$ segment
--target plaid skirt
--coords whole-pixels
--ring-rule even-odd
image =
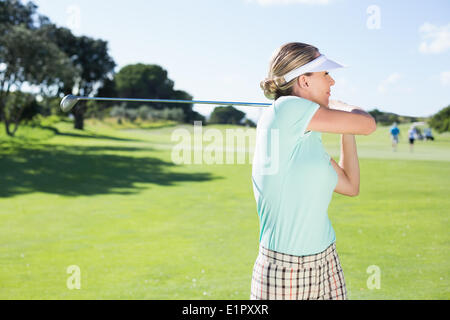
[[[343,272],[336,249],[335,242],[324,251],[315,255],[303,256],[297,256],[276,252],[265,248],[260,245],[258,256],[254,265],[252,277],[250,300],[343,300],[347,299],[347,292]]]

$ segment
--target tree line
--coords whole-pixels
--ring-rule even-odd
[[[368,112],[375,118],[376,122],[382,125],[390,125],[396,122],[397,124],[408,123],[413,123],[419,121],[427,122],[428,125],[439,133],[447,132],[450,131],[450,105],[442,109],[432,116],[428,118],[422,117],[417,117],[403,116],[395,114],[396,113],[383,112],[377,109]]]
[[[10,0],[0,0],[0,116],[5,125],[7,135],[14,135],[26,110],[36,98],[36,94],[26,93],[26,88],[34,88],[42,99],[46,101],[72,92],[72,88],[77,87],[79,92],[87,95],[92,93],[95,86],[101,85],[107,78],[113,74],[115,63],[108,53],[107,42],[85,36],[77,37],[68,29],[60,27],[54,24],[45,16],[38,14],[36,5],[31,2],[23,5],[20,1]],[[82,105],[74,110],[76,128],[83,129],[84,109]]]
[[[108,45],[106,41],[85,36],[75,36],[69,29],[55,25],[49,18],[38,13],[36,4],[30,2],[23,4],[17,0],[0,0],[0,120],[4,123],[6,132],[10,137],[14,135],[23,119],[30,119],[37,114],[47,115],[59,113],[59,101],[65,95],[74,93],[83,96],[117,97],[159,99],[192,100],[193,96],[182,90],[175,90],[173,80],[169,79],[167,71],[159,65],[136,64],[123,67],[119,72],[115,73],[116,64],[108,51]],[[146,104],[124,103],[113,108],[110,112],[119,118],[128,118],[132,120],[137,118],[148,119],[165,118],[187,123],[195,121],[205,121],[205,117],[194,111],[192,104],[168,104],[158,103]],[[217,107],[211,115],[209,123],[242,124],[249,126],[257,126],[250,120],[245,118],[245,113],[231,107]],[[75,129],[83,130],[85,117],[100,114],[108,107],[103,103],[80,101],[72,111]],[[450,131],[449,106],[428,120],[430,126],[439,132]],[[371,113],[377,121],[383,124],[413,120],[374,109]]]
[[[76,36],[68,29],[52,23],[49,18],[36,12],[38,8],[32,1],[24,4],[16,0],[0,0],[0,120],[4,123],[6,132],[10,137],[14,135],[23,119],[29,119],[38,114],[47,115],[59,113],[59,101],[65,95],[74,93],[83,96],[97,96],[160,99],[193,100],[193,96],[182,90],[175,90],[173,81],[169,79],[167,71],[159,65],[134,64],[126,66],[117,73],[114,71],[116,64],[108,51],[108,45],[106,41],[85,36]],[[115,113],[124,112],[132,118],[138,116],[147,117],[151,114],[174,119],[181,122],[205,121],[205,117],[194,111],[192,104],[167,104],[159,103],[150,105],[127,103],[120,106],[123,110],[116,108]],[[85,115],[99,114],[105,108],[105,104],[80,101],[72,111],[75,129],[83,130]],[[235,117],[235,108],[231,113]]]

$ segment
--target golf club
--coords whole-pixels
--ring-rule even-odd
[[[123,98],[114,98],[92,97],[86,97],[70,95],[66,95],[62,100],[60,105],[63,112],[68,112],[73,109],[77,102],[81,100],[109,101],[131,102],[162,103],[175,103],[198,104],[205,104],[235,106],[265,107],[271,106],[271,103],[261,103],[239,102],[208,101],[181,100],[150,99]]]

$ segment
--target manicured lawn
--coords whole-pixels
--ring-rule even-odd
[[[53,126],[58,130],[21,127],[16,138],[8,138],[0,125],[0,299],[249,299],[253,264],[258,252],[259,226],[251,182],[251,163],[214,165],[176,164],[170,158],[175,142],[170,139],[175,129],[193,130],[192,126],[170,126],[148,130],[134,129],[122,130],[98,123],[89,123],[86,132],[75,132],[69,123],[62,122]],[[450,241],[449,232],[450,200],[450,134],[437,135],[434,142],[417,141],[411,154],[407,142],[407,126],[401,126],[402,136],[398,152],[392,152],[388,128],[380,127],[372,136],[357,136],[361,173],[361,193],[353,199],[335,193],[329,208],[329,214],[337,235],[337,246],[344,271],[350,299],[450,299]],[[67,267],[77,265],[81,272],[81,290],[69,290],[67,286]],[[323,134],[325,149],[338,161],[340,136]],[[381,270],[381,289],[369,289],[366,282],[370,275],[365,271],[374,264]],[[213,128],[222,130],[237,128],[232,126],[206,126],[203,131]]]

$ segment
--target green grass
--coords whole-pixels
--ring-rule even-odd
[[[252,267],[258,252],[259,226],[251,182],[251,164],[217,165],[175,165],[171,159],[172,146],[171,133],[179,127],[192,131],[192,126],[163,127],[149,130],[130,128],[121,131],[110,125],[89,122],[84,132],[74,131],[71,123],[61,122],[46,128],[21,127],[15,139],[4,136],[4,127],[0,125],[0,299],[249,299]],[[357,136],[361,173],[361,193],[356,199],[335,194],[329,208],[329,214],[337,235],[337,246],[343,267],[350,299],[450,299],[449,219],[450,134],[436,135],[436,142],[416,141],[414,152],[409,152],[405,127],[400,127],[403,135],[397,152],[392,152],[388,128],[380,127],[372,136]],[[68,290],[66,283],[69,276],[66,271],[71,264],[81,268],[81,290]],[[324,147],[338,162],[340,141],[338,135],[323,134]],[[369,290],[366,284],[369,275],[366,271],[373,264],[381,269],[381,289]],[[215,128],[223,131],[233,126],[209,126],[202,129]]]

